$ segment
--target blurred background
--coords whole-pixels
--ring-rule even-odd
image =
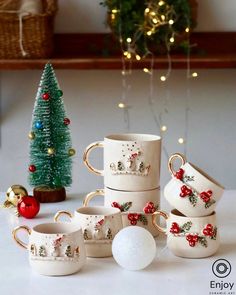
[[[236,69],[211,69],[197,70],[198,75],[196,79],[186,80],[186,70],[172,70],[167,83],[160,82],[160,77],[166,70],[154,70],[153,75],[153,87],[154,111],[158,114],[159,110],[165,110],[162,119],[168,130],[163,134],[163,142],[168,153],[185,152],[189,161],[194,163],[214,177],[228,189],[236,189],[235,177],[236,173],[234,153],[236,146],[236,138],[235,134],[236,118],[235,114],[236,106]],[[64,93],[64,100],[68,116],[71,120],[71,127],[73,146],[77,152],[74,158],[73,175],[73,185],[67,190],[72,193],[85,193],[103,186],[103,179],[88,172],[82,162],[83,149],[93,141],[102,140],[107,134],[128,132],[158,134],[160,133],[155,121],[148,102],[150,87],[150,78],[141,70],[133,70],[128,80],[129,88],[127,95],[127,99],[129,106],[129,129],[124,119],[124,111],[118,107],[122,94],[122,76],[120,70],[55,70],[61,88]],[[1,70],[0,75],[0,104],[1,108],[0,143],[0,191],[5,191],[10,185],[18,183],[28,187],[27,180],[27,169],[29,162],[29,152],[27,135],[30,129],[31,120],[35,97],[42,71],[38,70]],[[61,33],[82,32],[108,32],[109,30],[104,24],[107,10],[99,5],[100,0],[59,0],[59,9],[55,22],[55,31]],[[198,24],[195,31],[236,31],[236,4],[234,0],[198,0]],[[162,159],[161,182],[163,187],[170,177],[167,168],[167,157],[163,152]],[[96,151],[91,156],[91,162],[98,167],[102,168],[102,151]],[[189,109],[187,122],[185,115],[186,103]],[[185,145],[178,142],[179,137],[184,139]],[[188,133],[186,139],[186,122],[188,126]]]

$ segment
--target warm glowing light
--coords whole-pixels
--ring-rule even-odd
[[[172,25],[174,24],[174,22],[171,18],[171,20],[169,20],[169,24]]]
[[[166,77],[165,76],[161,76],[160,79],[160,80],[164,82],[165,80],[166,82]]]
[[[149,69],[147,68],[143,68],[143,71],[146,73],[151,73]]]
[[[161,15],[161,18],[164,22],[165,18],[165,15]]]
[[[145,10],[145,13],[149,13],[150,11],[149,7],[148,9],[147,7]]]
[[[113,21],[115,18],[115,14],[111,14],[111,17]]]
[[[118,106],[120,108],[125,108],[125,104],[123,103],[119,103]]]
[[[165,132],[166,130],[167,132],[167,126],[163,125],[161,128],[161,131]]]
[[[157,24],[158,22],[159,21],[155,18],[152,20],[154,24]]]
[[[131,53],[129,53],[125,56],[129,59],[131,58]]]
[[[161,6],[165,4],[165,2],[163,1],[159,1],[158,5]]]
[[[127,51],[126,50],[123,54],[125,55],[123,56],[127,56],[129,52]]]
[[[128,38],[126,39],[127,43],[131,43],[132,41],[132,39],[130,38]]]
[[[121,73],[124,77],[126,74],[126,73],[123,69]]]
[[[183,138],[179,138],[178,141],[179,144],[183,144],[184,143],[184,139]]]
[[[190,30],[188,26],[185,30],[186,33],[187,31],[187,34]]]
[[[136,60],[141,60],[141,58],[137,53],[136,56]]]
[[[118,12],[118,10],[116,9],[112,9],[112,13],[114,13],[114,14]]]
[[[192,77],[195,77],[193,78],[198,77],[198,73],[197,72],[194,72],[192,73]]]
[[[157,15],[156,14],[153,10],[150,14],[153,16]]]
[[[174,43],[175,40],[174,37],[172,37],[168,40],[172,43]]]
[[[153,35],[152,34],[152,31],[148,31],[146,34],[149,36]]]

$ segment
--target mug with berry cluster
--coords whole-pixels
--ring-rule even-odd
[[[214,212],[217,205],[224,191],[224,187],[215,180],[193,164],[186,161],[186,158],[182,155],[177,153],[172,155],[169,159],[168,163],[168,167],[171,174],[172,178],[169,182],[164,189],[164,195],[168,203],[185,215],[194,217],[205,216],[209,215]],[[175,170],[173,166],[176,159],[180,159],[182,163],[181,167],[179,169]]]
[[[151,214],[155,212],[159,208],[160,200],[160,188],[155,189],[146,191],[130,192],[132,191],[119,191],[106,187],[103,189],[98,189],[94,191],[87,194],[84,200],[84,205],[87,206],[93,198],[100,196],[104,196],[104,206],[109,207],[114,207],[120,209],[121,212],[133,211],[136,212],[142,212],[146,214]]]
[[[173,209],[170,214],[159,210],[153,213],[152,221],[157,230],[167,235],[167,245],[170,250],[174,255],[182,257],[191,258],[201,258],[210,256],[216,253],[220,245],[219,234],[216,223],[216,214],[214,211],[210,216],[194,217],[189,217],[185,216],[177,210]],[[161,227],[156,221],[156,217],[163,216],[166,221],[166,228]]]
[[[98,196],[104,196],[104,206],[109,207],[118,208],[121,212],[122,221],[123,227],[130,226],[140,226],[148,230],[153,236],[157,236],[159,232],[152,224],[152,214],[159,208],[160,200],[160,192],[159,188],[157,189],[147,191],[135,192],[120,191],[111,189],[106,187],[105,189],[99,189],[87,194],[83,202],[84,206],[88,206],[92,199]]]

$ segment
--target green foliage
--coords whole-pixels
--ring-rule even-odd
[[[62,97],[62,92],[59,88],[58,83],[51,64],[46,64],[43,72],[37,94],[33,114],[31,132],[34,136],[30,143],[30,165],[34,165],[36,168],[36,172],[29,172],[29,183],[33,186],[46,186],[50,188],[56,188],[65,186],[69,186],[72,182],[71,169],[72,171],[72,161],[68,152],[71,147],[71,139],[70,132],[68,125],[64,124],[64,119],[66,116]],[[48,100],[44,100],[41,96],[47,92],[50,96]],[[36,129],[36,122],[42,122],[42,128]],[[48,153],[48,148],[53,148],[53,154]]]
[[[192,222],[190,221],[185,223],[184,223],[181,228],[181,232],[185,232],[190,230],[192,225]]]
[[[112,10],[117,9],[115,20],[108,16],[108,23],[114,33],[118,38],[122,37],[122,40],[126,40],[129,37],[136,40],[136,52],[143,55],[149,52],[149,47],[153,47],[156,49],[161,46],[166,48],[167,39],[171,37],[173,32],[178,35],[184,32],[186,27],[193,28],[196,24],[193,22],[191,14],[191,8],[188,0],[165,0],[165,5],[161,6],[159,10],[160,14],[165,14],[166,10],[166,4],[173,9],[175,16],[175,21],[173,25],[166,24],[159,27],[153,35],[147,37],[145,30],[145,19],[144,10],[150,5],[158,6],[159,0],[144,1],[142,0],[105,0],[99,3],[108,9],[108,15],[112,16]]]

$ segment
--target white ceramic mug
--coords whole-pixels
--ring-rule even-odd
[[[161,138],[155,135],[139,134],[118,134],[116,135],[110,135],[105,137],[104,141],[90,144],[86,149],[84,153],[84,162],[90,171],[98,175],[104,176],[104,181],[105,187],[107,187],[118,190],[131,191],[141,191],[154,189],[160,186],[160,166],[161,144]],[[104,147],[104,170],[95,169],[90,163],[88,158],[91,151],[98,147]]]
[[[82,268],[86,261],[85,249],[81,227],[74,224],[67,224],[45,223],[34,226],[31,230],[28,226],[20,226],[15,228],[12,233],[15,241],[22,247],[29,251],[29,259],[31,267],[36,271],[42,275],[55,276],[69,275],[78,271]],[[18,236],[18,232],[23,230],[27,232],[29,236],[29,240],[28,244],[20,240]]]
[[[180,154],[176,153],[170,157],[168,164],[169,170],[172,176],[172,178],[169,182],[164,189],[164,195],[167,200],[171,205],[182,213],[187,216],[195,216],[197,217],[210,215],[215,209],[224,191],[224,187],[200,169],[191,163],[187,162],[184,156]],[[176,171],[173,167],[174,162],[176,159],[180,159],[182,163],[181,167]]]
[[[147,191],[135,192],[120,191],[111,189],[106,187],[106,188],[97,190],[88,194],[84,200],[84,205],[87,206],[90,201],[97,196],[104,196],[104,206],[108,207],[112,207],[119,208],[121,212],[132,211],[147,213],[152,213],[158,209],[160,209],[159,205],[160,203],[160,188],[156,189]]]
[[[153,226],[152,221],[152,213],[156,211],[159,207],[160,201],[160,193],[159,189],[149,191],[139,192],[128,192],[112,190],[108,188],[97,190],[88,194],[85,198],[83,203],[86,207],[92,199],[96,196],[105,196],[105,206],[118,208],[122,213],[121,213],[123,228],[131,225],[135,226],[136,225],[144,228],[148,230],[154,237],[158,235],[158,230]]]
[[[122,227],[122,223],[120,210],[116,208],[108,208],[100,206],[92,207],[82,207],[77,209],[74,213],[74,215],[67,211],[61,211],[57,212],[54,218],[54,221],[57,222],[60,216],[64,214],[70,218],[71,222],[76,224],[80,224],[82,228],[86,251],[86,255],[90,257],[107,257],[112,256],[111,245],[112,241],[114,237],[119,231]]]
[[[167,245],[170,250],[177,256],[189,258],[201,258],[210,256],[214,254],[218,250],[220,242],[219,241],[219,234],[217,229],[216,220],[216,215],[214,211],[210,216],[196,217],[187,217],[181,214],[178,210],[175,209],[169,214],[163,211],[156,211],[153,215],[153,224],[161,233],[165,233],[167,236]],[[156,223],[156,217],[163,216],[166,220],[167,225],[166,228],[162,228],[161,226]]]

